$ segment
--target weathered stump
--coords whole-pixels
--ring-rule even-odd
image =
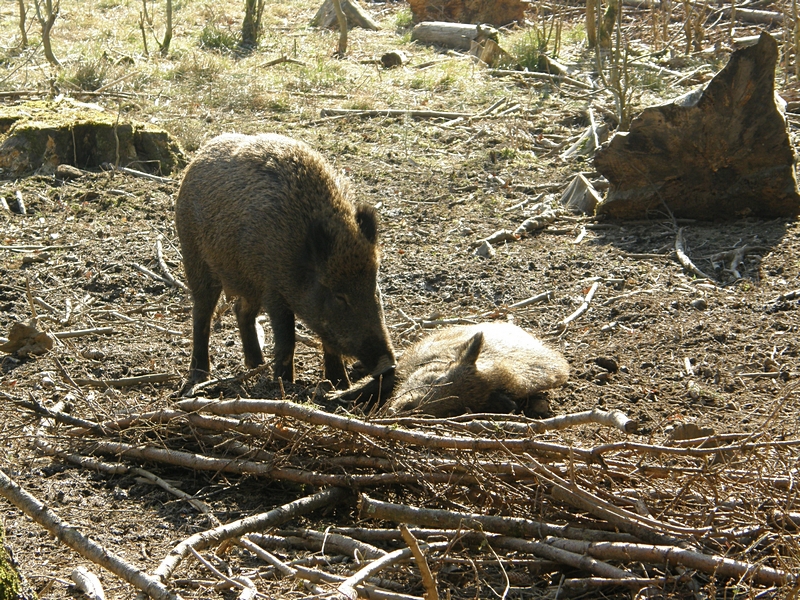
[[[794,167],[794,154],[787,132],[785,118],[777,106],[774,90],[774,76],[778,50],[775,40],[768,33],[762,33],[757,44],[733,53],[727,65],[702,89],[679,98],[668,104],[647,108],[632,121],[629,133],[618,133],[595,154],[594,165],[611,183],[607,197],[597,208],[597,213],[620,218],[640,218],[669,209],[675,217],[715,220],[749,215],[763,217],[783,217],[800,214],[800,204]]]
[[[530,6],[530,2],[523,0],[409,0],[413,21],[417,23],[423,21],[445,21],[463,23],[486,23],[500,27],[516,21],[523,21],[525,10]]]
[[[355,26],[368,30],[376,31],[381,28],[361,6],[357,0],[341,0],[341,7],[347,20],[348,28]],[[338,21],[332,0],[325,0],[313,18],[310,24],[315,27],[319,27],[329,29],[335,29],[339,27]]]
[[[52,174],[59,164],[68,164],[82,169],[98,167],[106,162],[150,172],[169,174],[186,164],[183,154],[178,144],[168,133],[149,124],[118,120],[116,113],[102,110],[99,106],[63,99],[57,102],[33,102],[0,108],[0,178],[14,178],[34,172]]]

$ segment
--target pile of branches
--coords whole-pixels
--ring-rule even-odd
[[[531,585],[560,597],[586,592],[628,598],[631,593],[726,594],[725,590],[797,590],[800,562],[796,484],[800,439],[776,438],[765,422],[756,433],[684,432],[659,445],[632,440],[638,425],[619,411],[592,410],[538,421],[515,416],[477,415],[448,419],[405,418],[385,420],[324,412],[314,405],[282,400],[189,398],[169,408],[102,422],[90,421],[32,401],[15,401],[39,417],[34,443],[42,452],[88,469],[145,476],[209,516],[213,526],[178,543],[151,574],[143,573],[59,520],[58,516],[1,473],[0,493],[69,546],[154,598],[177,598],[175,572],[181,564],[195,559],[212,577],[201,585],[241,587],[241,597],[253,597],[265,576],[302,580],[312,597],[395,599],[462,597],[468,579],[471,597],[488,597],[490,586],[500,597]],[[222,525],[207,505],[175,488],[142,467],[146,463],[253,476],[312,486],[322,490],[270,511]],[[361,527],[279,529],[298,516],[357,499]],[[202,552],[234,543],[263,563],[259,570],[234,577],[220,572]],[[321,551],[327,559],[321,564],[310,556],[288,563],[274,551]],[[617,438],[593,447],[574,439]],[[569,436],[587,425],[594,435]],[[785,405],[785,397],[772,412],[772,421]]]

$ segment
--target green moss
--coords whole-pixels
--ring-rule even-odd
[[[36,101],[0,109],[0,168],[5,176],[10,175],[15,177],[40,169],[44,172],[51,172],[58,164],[65,163],[82,168],[97,168],[105,162],[114,163],[118,160],[120,165],[146,168],[144,163],[157,164],[159,173],[169,174],[185,164],[182,150],[167,132],[149,124],[119,120],[117,114],[102,110],[99,106],[64,99],[60,101]]]
[[[8,556],[5,550],[5,535],[4,528],[0,525],[0,600],[17,600],[21,594],[21,590],[20,581],[17,572],[11,564]]]

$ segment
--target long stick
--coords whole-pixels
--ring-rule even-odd
[[[544,538],[550,536],[588,540],[626,539],[631,542],[637,539],[633,536],[610,531],[594,530],[566,525],[557,525],[529,519],[514,517],[508,517],[451,511],[440,509],[424,509],[406,505],[389,503],[371,498],[365,494],[361,494],[359,501],[359,514],[363,518],[393,521],[397,523],[413,523],[418,526],[444,528],[473,528],[478,530],[504,534],[508,536]]]
[[[242,400],[220,401],[203,398],[193,398],[177,402],[176,406],[187,411],[207,411],[213,414],[224,415],[251,413],[263,413],[296,418],[311,424],[329,426],[336,429],[429,447],[477,451],[482,450],[504,450],[515,452],[530,450],[573,456],[584,459],[590,457],[588,451],[530,439],[509,439],[473,438],[450,436],[443,436],[407,430],[388,425],[377,425],[353,418],[329,413],[292,402],[268,400]]]
[[[573,552],[585,553],[591,556],[612,560],[639,561],[660,564],[681,565],[719,576],[747,580],[757,584],[784,586],[788,587],[798,584],[797,576],[774,568],[744,562],[717,555],[708,555],[678,547],[666,546],[608,542],[584,542],[577,540],[552,539],[545,542],[553,546]]]
[[[190,547],[198,551],[220,543],[225,540],[272,527],[326,506],[333,506],[348,496],[348,492],[340,488],[329,488],[310,496],[285,504],[270,511],[243,519],[209,530],[197,533],[178,544],[164,559],[156,570],[154,574],[160,581],[167,581],[180,563],[190,552]]]
[[[396,117],[407,116],[413,118],[441,118],[452,119],[460,117],[468,118],[472,116],[472,113],[449,112],[444,112],[424,110],[411,110],[395,109],[373,110],[366,110],[335,108],[327,108],[321,110],[320,117],[335,116],[383,117]]]
[[[169,590],[158,580],[140,571],[107,549],[83,535],[76,528],[61,520],[55,513],[9,478],[4,472],[0,470],[0,493],[10,502],[58,539],[87,559],[106,569],[156,600],[180,600],[180,597]]]

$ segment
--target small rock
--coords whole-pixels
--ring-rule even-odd
[[[50,256],[46,253],[42,253],[36,254],[32,253],[23,255],[22,260],[22,265],[26,265],[38,263],[46,263]]]
[[[55,174],[56,178],[64,180],[68,180],[75,179],[82,176],[85,173],[78,168],[68,164],[60,164],[56,167]]]
[[[15,353],[21,357],[26,357],[30,355],[40,355],[45,353],[53,347],[53,338],[46,333],[38,330],[34,322],[31,324],[26,324],[19,322],[13,322],[10,327],[8,337],[9,341],[0,346],[0,351],[8,353]]]
[[[608,357],[598,357],[594,360],[596,364],[610,373],[615,373],[619,371],[619,366],[617,362],[614,358]]]
[[[473,254],[481,257],[488,258],[492,258],[496,255],[496,251],[488,241],[484,240],[481,245],[477,247]]]
[[[388,69],[402,66],[408,62],[408,57],[404,52],[397,50],[393,50],[382,55],[380,59],[382,66]]]
[[[708,308],[708,304],[706,300],[702,298],[699,298],[692,301],[691,304],[694,308],[700,311],[704,311]]]
[[[91,349],[87,349],[80,352],[82,357],[91,360],[95,360],[99,361],[104,359],[105,355],[103,351]]]
[[[612,374],[609,372],[600,372],[595,375],[595,381],[599,383],[603,383],[603,384],[611,382]]]
[[[21,192],[18,189],[15,193],[15,205],[10,205],[11,209],[17,214],[26,215],[27,213],[25,204],[24,199]]]
[[[716,432],[710,428],[703,428],[693,423],[678,423],[670,433],[669,436],[670,441],[676,441],[687,440],[711,436]]]

